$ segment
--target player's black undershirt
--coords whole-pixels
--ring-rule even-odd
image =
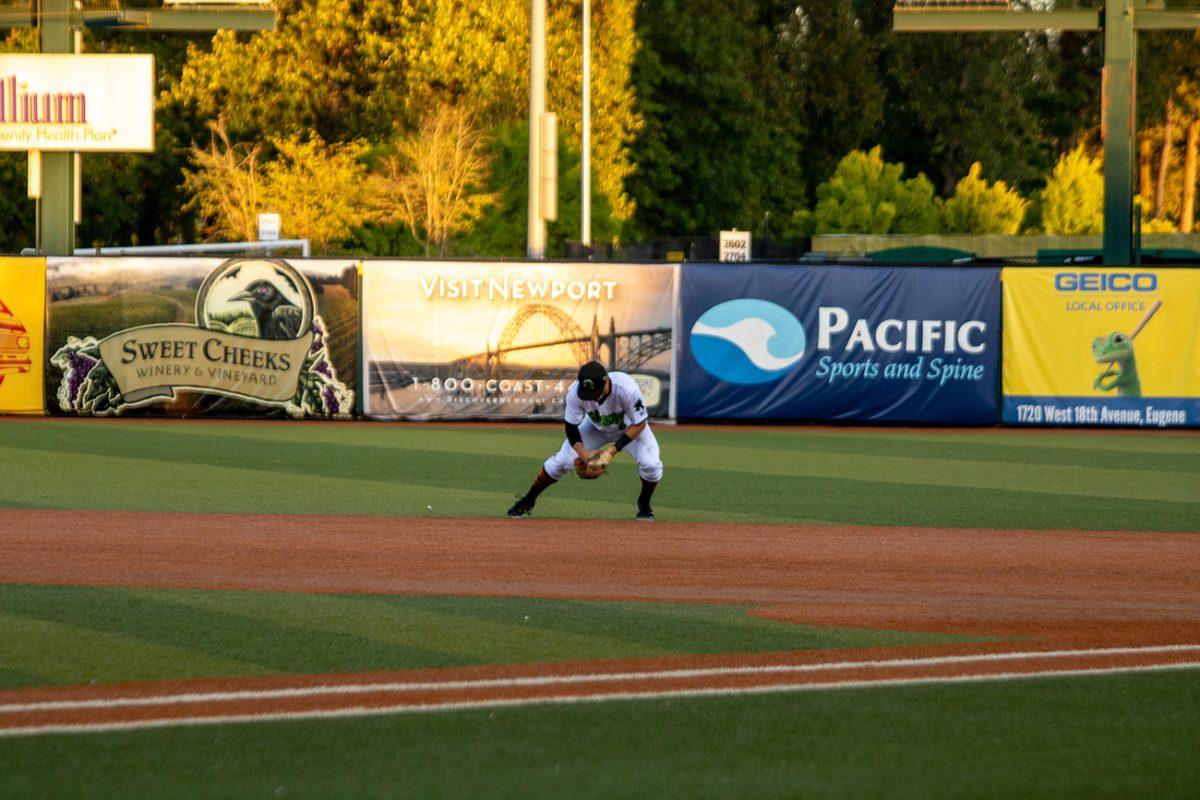
[[[565,426],[566,438],[572,447],[576,444],[582,442],[582,437],[578,426],[569,422],[564,422]]]

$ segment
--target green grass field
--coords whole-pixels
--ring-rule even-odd
[[[1027,682],[869,689],[743,697],[619,702],[307,722],[283,722],[0,740],[0,788],[6,797],[73,797],[520,798],[793,798],[798,797],[1193,798],[1200,781],[1195,745],[1200,739],[1200,680],[1194,673],[1047,679]]]
[[[1045,431],[942,432],[934,430],[680,429],[657,427],[667,472],[654,502],[660,518],[668,520],[783,523],[812,522],[1003,528],[1200,531],[1200,436],[1141,436]],[[98,424],[30,422],[0,426],[0,474],[0,507],[348,514],[490,516],[501,515],[562,440],[557,429],[530,426],[484,427],[233,424],[120,420]],[[611,476],[596,486],[565,479],[538,502],[539,517],[630,518],[638,481],[631,460],[621,457]]]
[[[967,640],[963,637],[868,630],[829,629],[774,622],[747,615],[747,605],[596,602],[519,598],[394,596],[0,585],[0,641],[7,643],[0,655],[0,688],[255,675],[304,674],[662,656],[922,644]]]
[[[0,797],[546,797],[1193,797],[1200,782],[1200,673],[1194,671],[664,700],[643,700],[16,738],[0,737]],[[0,689],[145,680],[282,675],[603,659],[968,642],[969,637],[791,625],[748,616],[748,606],[442,596],[356,595],[15,585],[0,585]],[[1200,532],[1200,436],[1107,434],[1051,431],[828,429],[659,428],[667,474],[654,504],[662,520]],[[498,517],[560,442],[559,429],[538,426],[312,425],[115,420],[106,422],[0,421],[0,508]],[[622,457],[610,477],[592,486],[566,479],[538,502],[539,517],[629,519],[637,483],[633,465]]]

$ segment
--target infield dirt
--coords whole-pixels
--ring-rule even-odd
[[[854,680],[865,670],[877,679],[984,674],[1029,667],[1017,663],[966,660],[915,666],[863,666],[872,659],[1195,644],[1200,641],[1200,537],[1195,534],[906,528],[835,525],[773,526],[531,520],[9,510],[5,510],[5,558],[0,565],[0,582],[134,587],[403,594],[444,594],[749,604],[763,618],[814,625],[944,632],[990,637],[992,641],[912,648],[709,656],[376,674],[151,683],[113,687],[63,687],[0,692],[0,706],[99,699],[98,707],[14,710],[0,715],[0,727],[150,719],[295,712],[395,704],[395,691],[262,698],[246,693],[374,682],[424,683],[408,690],[407,703],[474,702],[638,690],[757,686],[781,679],[722,670],[854,660],[857,664],[810,679]],[[1072,655],[1042,660],[1044,671],[1174,664],[1199,657],[1195,647],[1185,651]],[[711,675],[608,679],[549,687],[508,683],[452,688],[453,681],[680,670],[717,670]],[[166,702],[155,708],[103,704],[105,700],[213,691],[238,693],[228,701]]]

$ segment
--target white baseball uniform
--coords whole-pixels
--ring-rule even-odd
[[[578,381],[572,383],[566,393],[564,421],[578,426],[584,447],[589,450],[597,450],[606,443],[616,441],[626,429],[648,419],[648,412],[638,384],[627,374],[620,372],[608,372],[612,390],[602,403],[579,399],[578,394]],[[648,424],[622,451],[637,460],[640,476],[647,481],[657,482],[661,479],[663,471],[658,444]],[[544,469],[551,478],[558,480],[573,469],[578,455],[568,440],[564,440],[562,447],[544,463]]]

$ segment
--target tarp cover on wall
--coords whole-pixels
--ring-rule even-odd
[[[229,415],[244,416],[349,417],[354,410],[358,324],[358,262],[343,260],[291,262],[279,259],[245,258],[226,260],[194,258],[54,258],[48,265],[49,319],[47,385],[56,395],[50,409],[58,413],[101,416],[119,414],[179,416]]]
[[[0,413],[25,413],[38,414],[44,412],[43,371],[45,305],[45,260],[41,258],[0,258]]]
[[[1003,422],[1015,424],[1110,425],[1141,427],[1200,426],[1200,269],[1065,268],[1005,269],[1003,273],[1005,329]]]
[[[1000,300],[998,270],[985,269],[689,265],[681,272],[677,415],[683,418],[808,419],[927,422],[952,424],[993,423],[997,420],[998,356]]]
[[[665,414],[668,407],[675,267],[668,265],[394,262],[371,261],[364,265],[363,329],[366,377],[365,414],[381,418],[562,418],[562,397],[582,362],[593,359],[632,375],[641,385],[651,414]]]

